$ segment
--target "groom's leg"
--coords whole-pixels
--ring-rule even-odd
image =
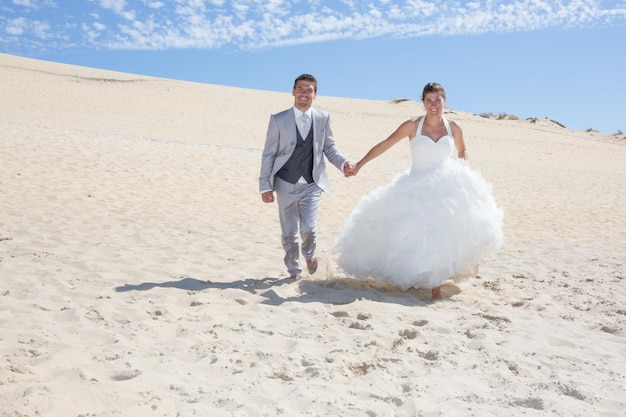
[[[308,185],[305,189],[299,204],[300,228],[300,233],[302,241],[302,253],[306,260],[312,259],[315,255],[317,239],[317,223],[320,210],[322,190],[314,183]]]
[[[299,218],[298,201],[299,197],[295,185],[286,182],[280,179],[277,179],[276,187],[279,212],[279,217],[281,228],[281,240],[283,248],[285,252],[284,261],[288,271],[291,276],[296,276],[301,274],[302,270],[299,259],[298,224]]]

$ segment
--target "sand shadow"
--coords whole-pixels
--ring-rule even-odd
[[[366,299],[371,301],[397,304],[407,306],[427,306],[433,304],[430,289],[411,289],[404,291],[392,285],[378,285],[373,282],[344,278],[332,278],[321,280],[306,279],[297,281],[301,294],[284,298],[271,289],[259,295],[267,298],[261,303],[276,306],[289,302],[311,303],[316,302],[325,304],[342,305],[349,304],[359,300]],[[454,301],[449,298],[461,292],[460,288],[447,282],[442,287],[443,299],[436,302]]]
[[[365,299],[372,301],[390,303],[408,306],[427,306],[433,304],[430,289],[411,289],[404,291],[393,285],[378,285],[371,281],[364,281],[347,278],[307,279],[295,280],[288,278],[277,278],[267,277],[259,279],[249,278],[228,282],[220,282],[204,281],[190,277],[186,277],[181,279],[162,282],[147,282],[135,285],[128,284],[114,288],[116,292],[147,291],[157,288],[172,288],[192,292],[198,292],[213,289],[217,290],[236,289],[248,292],[264,298],[261,304],[276,306],[291,302],[304,303],[317,303],[339,305],[351,304],[356,301]],[[460,288],[450,283],[446,283],[442,287],[443,302],[454,301],[449,298],[461,292]],[[297,288],[298,294],[285,297],[276,292],[276,287],[294,284]]]
[[[128,284],[121,286],[115,287],[115,292],[143,291],[147,291],[156,288],[171,288],[195,292],[203,291],[209,289],[239,289],[254,293],[260,290],[268,289],[273,286],[277,286],[294,283],[294,280],[287,278],[269,278],[255,279],[251,278],[239,280],[231,282],[218,282],[204,281],[190,277],[186,277],[179,280],[162,282],[147,282],[135,285]]]

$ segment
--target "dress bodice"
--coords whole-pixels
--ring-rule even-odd
[[[421,117],[415,137],[410,142],[412,157],[412,171],[416,171],[435,167],[440,165],[449,159],[452,155],[454,148],[454,139],[447,119],[443,118],[447,133],[448,134],[435,141],[429,137],[422,134],[422,129],[425,117]]]

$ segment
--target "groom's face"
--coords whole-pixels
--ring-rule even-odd
[[[315,88],[315,84],[312,82],[303,80],[299,80],[295,86],[292,94],[295,98],[294,103],[295,107],[302,111],[308,110],[311,106],[316,96]]]

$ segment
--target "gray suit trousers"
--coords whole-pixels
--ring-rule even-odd
[[[320,209],[322,190],[315,183],[307,184],[292,184],[277,177],[275,186],[280,219],[282,245],[285,251],[284,261],[290,275],[299,275],[302,271],[300,260],[299,235],[302,242],[302,254],[306,260],[314,257],[317,239],[317,221]]]

